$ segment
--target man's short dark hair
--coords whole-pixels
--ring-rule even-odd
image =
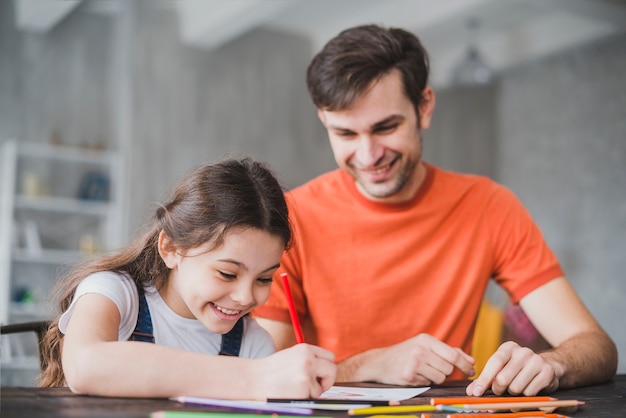
[[[427,85],[429,72],[429,61],[427,52],[417,37],[406,30],[395,28],[386,28],[376,25],[363,25],[344,30],[328,42],[312,60],[307,71],[307,84],[310,95],[316,107],[325,110],[334,111],[347,109],[353,102],[364,94],[372,83],[395,69],[401,74],[406,95],[412,103],[419,118],[419,104],[423,101],[422,92]]]

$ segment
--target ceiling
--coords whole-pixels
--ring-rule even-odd
[[[358,0],[160,0],[155,4],[174,10],[179,16],[181,38],[186,44],[209,49],[218,48],[253,30],[261,27],[294,33],[311,38],[314,52],[342,29],[359,24],[374,23],[405,28],[417,34],[430,52],[434,85],[448,85],[452,69],[464,58],[470,41],[476,45],[485,62],[497,72],[521,63],[606,36],[626,31],[626,0]],[[16,21],[19,28],[41,32],[49,30],[81,4],[83,0],[16,0]],[[118,0],[90,0],[84,2],[92,11],[122,10],[125,6]],[[472,30],[468,29],[469,19],[478,20],[479,28]]]

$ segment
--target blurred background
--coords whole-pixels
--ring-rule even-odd
[[[201,162],[228,157],[251,156],[270,164],[288,189],[336,167],[324,132],[306,92],[305,73],[309,61],[324,43],[343,29],[359,24],[374,23],[405,28],[419,36],[431,55],[431,83],[438,97],[432,128],[423,133],[425,160],[449,169],[486,175],[511,188],[529,209],[586,305],[620,347],[620,373],[626,373],[626,331],[624,327],[626,282],[626,2],[614,0],[332,0],[7,0],[0,2],[0,144],[2,148],[0,234],[0,320],[2,324],[50,317],[49,293],[56,276],[80,256],[119,246],[129,240],[182,174]],[[26,371],[37,369],[31,343],[2,339],[2,384],[24,383]],[[500,321],[512,320],[505,295],[490,286],[486,297],[500,314]],[[533,340],[533,332],[519,328],[518,335]]]

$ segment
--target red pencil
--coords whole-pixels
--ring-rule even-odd
[[[282,273],[281,277],[288,303],[290,316],[294,330],[297,343],[304,343],[303,335],[293,298],[288,281],[288,277],[286,273]]]

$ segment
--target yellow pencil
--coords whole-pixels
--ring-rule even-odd
[[[382,414],[369,416],[368,418],[433,418],[435,417],[431,417],[431,415],[427,413],[423,413],[419,415],[400,415],[396,414],[386,415]],[[461,417],[464,418],[466,417]]]
[[[399,415],[393,414],[389,415],[380,414],[376,415],[372,415],[367,418],[424,418],[424,414],[420,415],[422,416],[416,415]]]
[[[410,413],[413,412],[425,412],[440,411],[443,409],[440,407],[429,405],[401,405],[399,406],[380,406],[376,407],[360,408],[348,410],[348,415],[371,415],[390,414],[406,412]]]

